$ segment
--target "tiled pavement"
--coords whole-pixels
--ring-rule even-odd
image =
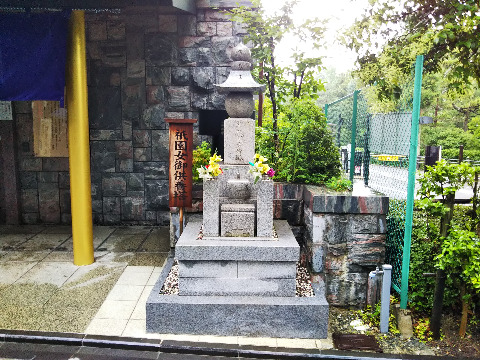
[[[296,339],[154,334],[147,334],[145,330],[145,306],[146,300],[162,269],[169,250],[169,229],[165,227],[112,227],[104,226],[94,227],[95,264],[77,267],[73,263],[71,228],[67,226],[0,226],[0,329],[51,331],[127,337],[182,341],[201,343],[229,344],[233,346],[266,346],[271,348],[332,349],[331,339]]]

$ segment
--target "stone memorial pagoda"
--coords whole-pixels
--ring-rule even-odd
[[[273,219],[273,181],[267,178],[255,179],[250,170],[255,154],[255,121],[250,117],[254,110],[253,92],[263,91],[264,87],[255,82],[250,73],[252,62],[249,49],[241,43],[233,49],[231,57],[233,61],[228,79],[216,87],[219,92],[227,93],[225,107],[230,118],[224,120],[224,152],[223,175],[204,179],[203,222],[189,222],[176,245],[175,256],[179,266],[179,291],[177,295],[161,295],[160,291],[171,267],[173,257],[166,265],[147,302],[146,309],[147,313],[146,326],[148,332],[183,334],[197,334],[301,338],[327,338],[328,308],[322,284],[314,284],[314,297],[296,297],[296,267],[300,254],[300,248],[287,222]]]

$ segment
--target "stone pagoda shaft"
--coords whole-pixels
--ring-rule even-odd
[[[233,49],[231,54],[232,62],[230,74],[225,82],[215,86],[220,93],[227,93],[225,105],[229,118],[224,121],[224,173],[220,182],[204,181],[204,235],[209,236],[236,237],[251,238],[255,236],[266,237],[271,237],[273,232],[273,183],[263,184],[263,180],[254,187],[253,176],[249,172],[249,162],[253,161],[255,153],[255,120],[250,117],[254,111],[254,104],[253,93],[263,91],[266,86],[256,83],[251,74],[252,62],[250,50],[244,44],[239,44]]]
[[[250,51],[246,46],[241,43],[233,49],[231,57],[233,61],[230,73],[227,79],[223,84],[215,85],[218,91],[222,93],[227,93],[225,104],[226,111],[230,117],[224,121],[224,161],[225,165],[247,165],[253,158],[255,151],[255,122],[251,117],[255,109],[254,105],[253,92],[264,91],[265,85],[261,85],[255,82],[251,75],[252,61]]]

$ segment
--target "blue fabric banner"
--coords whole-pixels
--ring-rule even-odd
[[[13,101],[44,100],[59,101],[63,103],[65,80],[66,48],[67,44],[69,12],[47,13],[0,13],[0,100]]]

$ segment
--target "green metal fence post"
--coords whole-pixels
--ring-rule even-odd
[[[325,104],[324,109],[324,113],[327,120],[328,123],[328,108],[329,104]]]
[[[415,191],[415,179],[417,156],[417,151],[421,93],[423,62],[423,54],[416,57],[414,89],[413,99],[412,118],[409,159],[409,168],[407,194],[406,214],[403,252],[402,267],[400,309],[406,309],[408,297],[408,284],[410,257],[411,238],[412,232],[413,214],[413,210]]]
[[[358,94],[361,90],[355,90],[353,94],[353,104],[352,113],[351,146],[350,171],[350,175],[349,179],[353,184],[353,180],[355,168],[355,156],[356,142],[357,108]]]

